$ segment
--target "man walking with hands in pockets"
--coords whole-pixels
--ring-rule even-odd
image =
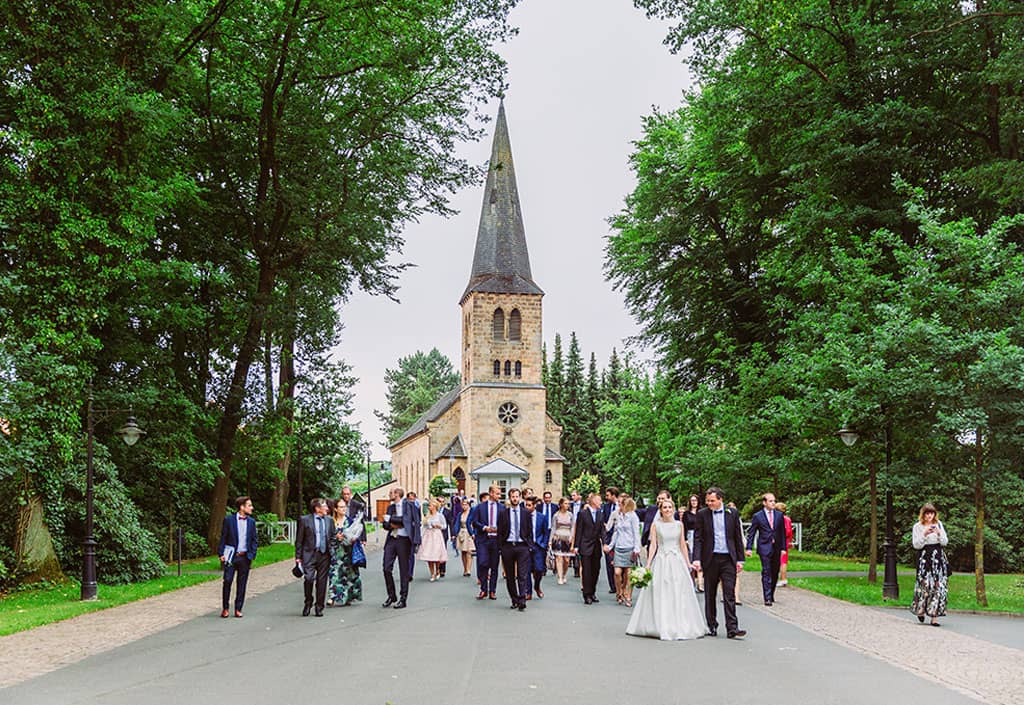
[[[709,636],[717,636],[717,591],[720,582],[722,588],[727,635],[729,639],[743,638],[747,632],[739,629],[736,611],[735,588],[737,573],[743,570],[744,546],[738,512],[723,507],[723,491],[715,486],[707,489],[705,506],[697,513],[697,527],[695,538],[693,568],[704,571],[705,581],[705,613]]]

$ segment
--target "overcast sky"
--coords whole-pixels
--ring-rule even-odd
[[[543,290],[544,337],[550,351],[556,331],[566,340],[575,329],[585,354],[595,352],[603,368],[613,347],[623,348],[623,340],[639,332],[619,296],[604,279],[603,268],[607,218],[618,212],[635,182],[628,165],[633,141],[641,137],[641,119],[656,106],[667,110],[678,106],[689,80],[684,64],[662,44],[668,26],[648,19],[627,0],[525,0],[510,16],[520,35],[497,49],[508,63],[508,88],[505,104],[534,280]],[[335,354],[352,365],[356,378],[354,419],[369,442],[374,460],[389,457],[374,409],[386,409],[384,373],[399,357],[437,346],[459,370],[460,313],[458,303],[469,277],[482,198],[482,184],[458,193],[451,203],[460,214],[448,219],[428,217],[404,230],[405,250],[395,261],[416,263],[400,277],[399,303],[357,292],[342,311],[343,335]],[[484,140],[462,148],[467,160],[482,165],[488,160],[494,119]]]

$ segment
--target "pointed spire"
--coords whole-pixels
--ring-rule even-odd
[[[503,98],[498,111],[488,172],[470,280],[462,299],[472,292],[544,294],[532,278],[505,112]]]

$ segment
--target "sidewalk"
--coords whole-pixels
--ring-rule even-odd
[[[220,612],[222,580],[213,581],[165,593],[129,604],[98,611],[6,636],[0,638],[0,688],[7,687],[134,641],[204,615]],[[246,594],[247,601],[260,595],[297,580],[290,571],[295,561],[286,560],[255,568],[250,573]],[[368,556],[379,550],[374,541],[367,541]]]
[[[745,607],[757,610],[851,649],[901,668],[991,705],[1018,705],[1024,701],[1024,651],[959,633],[945,627],[935,628],[920,624],[908,610],[880,609],[856,605],[791,586],[777,589],[774,607],[763,607],[760,573],[747,573],[740,584]],[[952,612],[943,622],[954,621],[959,617]],[[1016,622],[1015,617],[1001,617]]]

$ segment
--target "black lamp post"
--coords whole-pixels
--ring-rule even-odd
[[[367,485],[365,501],[366,507],[366,522],[373,522],[373,514],[371,504],[371,456],[369,451],[367,451],[366,456],[367,478]]]
[[[139,428],[131,408],[127,409],[96,409],[93,404],[93,395],[90,388],[87,399],[87,467],[86,490],[86,529],[83,544],[83,558],[81,592],[81,601],[97,600],[96,564],[95,559],[96,543],[93,532],[94,526],[93,516],[94,504],[94,477],[93,450],[96,415],[102,418],[117,413],[129,413],[125,425],[116,432],[128,446],[132,446],[146,433]]]
[[[897,578],[897,567],[893,512],[893,493],[891,489],[886,489],[886,499],[885,516],[886,528],[883,546],[884,552],[883,600],[899,600],[899,586]],[[860,433],[850,427],[845,427],[836,432],[846,446],[853,446],[859,438]],[[891,460],[891,437],[890,428],[887,423],[884,429],[885,459],[886,478],[888,479]]]

